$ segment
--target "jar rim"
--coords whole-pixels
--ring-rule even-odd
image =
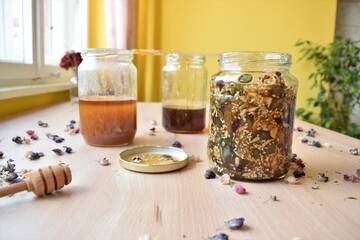
[[[81,54],[83,57],[87,55],[88,54],[90,54],[94,56],[107,56],[111,55],[124,56],[128,56],[132,57],[133,56],[133,52],[130,50],[125,49],[109,48],[88,48],[84,50],[83,50]]]
[[[233,51],[231,52],[224,52],[219,54],[219,62],[221,63],[225,63],[240,62],[243,64],[251,63],[262,62],[266,61],[275,62],[280,65],[290,65],[291,63],[292,56],[289,54],[280,52],[262,51]]]
[[[204,63],[206,60],[206,58],[204,54],[192,53],[182,53],[170,52],[165,55],[166,62],[171,61],[169,62],[183,60],[185,61],[198,62]]]

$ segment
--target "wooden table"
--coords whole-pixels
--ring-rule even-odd
[[[204,178],[204,171],[208,168],[207,155],[207,129],[201,134],[175,134],[166,132],[161,125],[161,103],[138,103],[138,130],[133,144],[126,147],[101,148],[86,145],[80,134],[72,136],[63,130],[71,119],[78,120],[78,105],[65,103],[0,120],[0,150],[4,152],[4,159],[0,159],[0,164],[5,164],[7,159],[14,159],[18,171],[25,168],[36,168],[62,162],[70,165],[73,176],[73,182],[61,190],[45,197],[36,197],[33,193],[23,192],[0,199],[0,239],[138,239],[146,234],[159,239],[203,239],[221,232],[228,234],[231,239],[360,239],[360,182],[348,182],[343,179],[343,174],[354,174],[360,167],[360,156],[349,155],[348,149],[360,146],[360,141],[301,121],[296,121],[296,126],[301,126],[306,130],[313,128],[319,131],[316,140],[329,143],[332,147],[318,148],[301,143],[300,138],[304,133],[294,132],[293,151],[299,155],[306,164],[305,172],[307,176],[301,178],[301,183],[296,185],[289,184],[282,180],[267,182],[239,182],[247,190],[247,194],[239,195],[229,186],[222,185],[218,178],[208,180]],[[160,174],[148,174],[132,172],[122,168],[118,162],[118,154],[124,149],[138,145],[169,145],[175,140],[179,140],[188,154],[200,155],[202,162],[191,161],[188,166],[178,171]],[[28,144],[16,144],[11,140],[15,135],[24,136],[28,129],[34,130],[41,138]],[[230,230],[222,227],[225,221],[241,217],[245,218],[244,226],[238,230]],[[41,159],[32,161],[23,156],[28,150],[46,153]],[[57,156],[50,150],[67,146],[74,148],[74,153]],[[54,143],[45,136],[46,131],[65,138],[64,143]],[[150,121],[155,119],[158,123],[155,136],[149,136]],[[329,178],[327,183],[317,181],[318,172],[324,172]],[[105,157],[111,160],[111,166],[101,166],[98,161]],[[38,120],[49,123],[49,128],[43,128],[37,125]],[[277,197],[278,201],[268,200],[271,195]]]

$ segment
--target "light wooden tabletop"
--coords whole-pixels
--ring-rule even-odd
[[[54,106],[26,113],[0,120],[0,151],[4,152],[4,158],[0,160],[0,164],[5,164],[9,158],[13,159],[18,171],[25,168],[35,168],[62,163],[70,164],[73,178],[72,183],[59,191],[44,197],[36,197],[33,193],[21,192],[9,197],[0,198],[0,239],[140,239],[146,235],[162,240],[175,239],[204,239],[222,232],[228,234],[230,239],[360,239],[360,182],[350,182],[343,179],[344,174],[354,174],[360,167],[360,156],[355,156],[348,153],[349,149],[356,147],[360,148],[360,141],[298,120],[294,126],[300,126],[307,130],[314,127],[318,133],[315,139],[323,143],[330,143],[332,147],[318,148],[301,143],[300,139],[305,133],[294,131],[293,151],[306,163],[305,171],[306,176],[301,178],[298,185],[289,184],[282,180],[267,182],[238,182],[247,189],[247,194],[237,194],[230,186],[221,184],[219,178],[206,180],[203,172],[208,168],[207,155],[207,129],[201,134],[175,134],[166,132],[161,125],[161,103],[138,103],[138,130],[132,145],[124,147],[101,148],[86,145],[80,133],[73,136],[64,130],[71,120],[78,120],[78,104],[63,103]],[[190,161],[187,167],[174,172],[157,174],[148,174],[133,172],[122,168],[118,161],[118,155],[122,150],[139,145],[162,145],[169,146],[175,140],[181,141],[187,154],[199,155],[202,161]],[[16,136],[25,136],[25,130],[34,130],[39,136],[39,140],[26,144],[15,144],[11,139]],[[244,226],[238,230],[230,230],[223,227],[225,221],[241,217],[245,218]],[[67,146],[74,148],[74,153],[57,156],[50,150]],[[24,156],[27,151],[44,152],[45,156],[37,160],[29,160]],[[55,143],[44,135],[48,132],[65,138],[64,143]],[[155,135],[149,135],[150,123],[152,119],[158,122]],[[321,172],[330,178],[328,182],[318,182],[317,175]],[[110,160],[111,166],[101,166],[98,161],[105,157]],[[50,127],[44,128],[38,126],[38,120],[48,123]],[[268,200],[271,195],[277,197],[278,201]]]

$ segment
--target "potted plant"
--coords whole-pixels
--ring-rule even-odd
[[[299,40],[295,46],[300,47],[301,56],[300,60],[307,60],[315,62],[316,72],[309,74],[309,80],[313,81],[312,88],[316,88],[319,90],[317,96],[308,98],[307,103],[310,108],[309,110],[302,108],[297,109],[296,114],[302,119],[316,124],[345,134],[360,139],[360,128],[356,124],[352,123],[350,117],[352,112],[356,106],[360,106],[360,49],[357,45],[358,41],[354,41],[350,39],[346,39],[341,37],[336,37],[334,41],[326,46],[322,46],[307,40]]]

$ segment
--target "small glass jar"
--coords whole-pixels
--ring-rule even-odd
[[[131,50],[107,49],[88,49],[82,52],[82,56],[83,60],[78,69],[79,93],[80,131],[87,144],[95,146],[119,146],[128,144],[133,141],[137,127],[136,105],[137,99],[137,72],[136,68],[132,62],[133,54]]]
[[[220,72],[212,76],[210,91],[210,117],[208,147],[208,155],[210,168],[220,174],[229,174],[233,179],[248,180],[266,180],[282,178],[286,175],[289,169],[292,153],[292,138],[296,98],[298,83],[296,78],[290,74],[291,56],[287,54],[266,52],[228,52],[220,54]]]
[[[207,70],[204,65],[205,61],[205,56],[196,54],[192,55],[186,55],[175,53],[170,53],[165,56],[166,63],[163,68],[162,81],[162,126],[168,131],[178,133],[194,133],[202,131],[205,126],[206,107],[207,87]]]

